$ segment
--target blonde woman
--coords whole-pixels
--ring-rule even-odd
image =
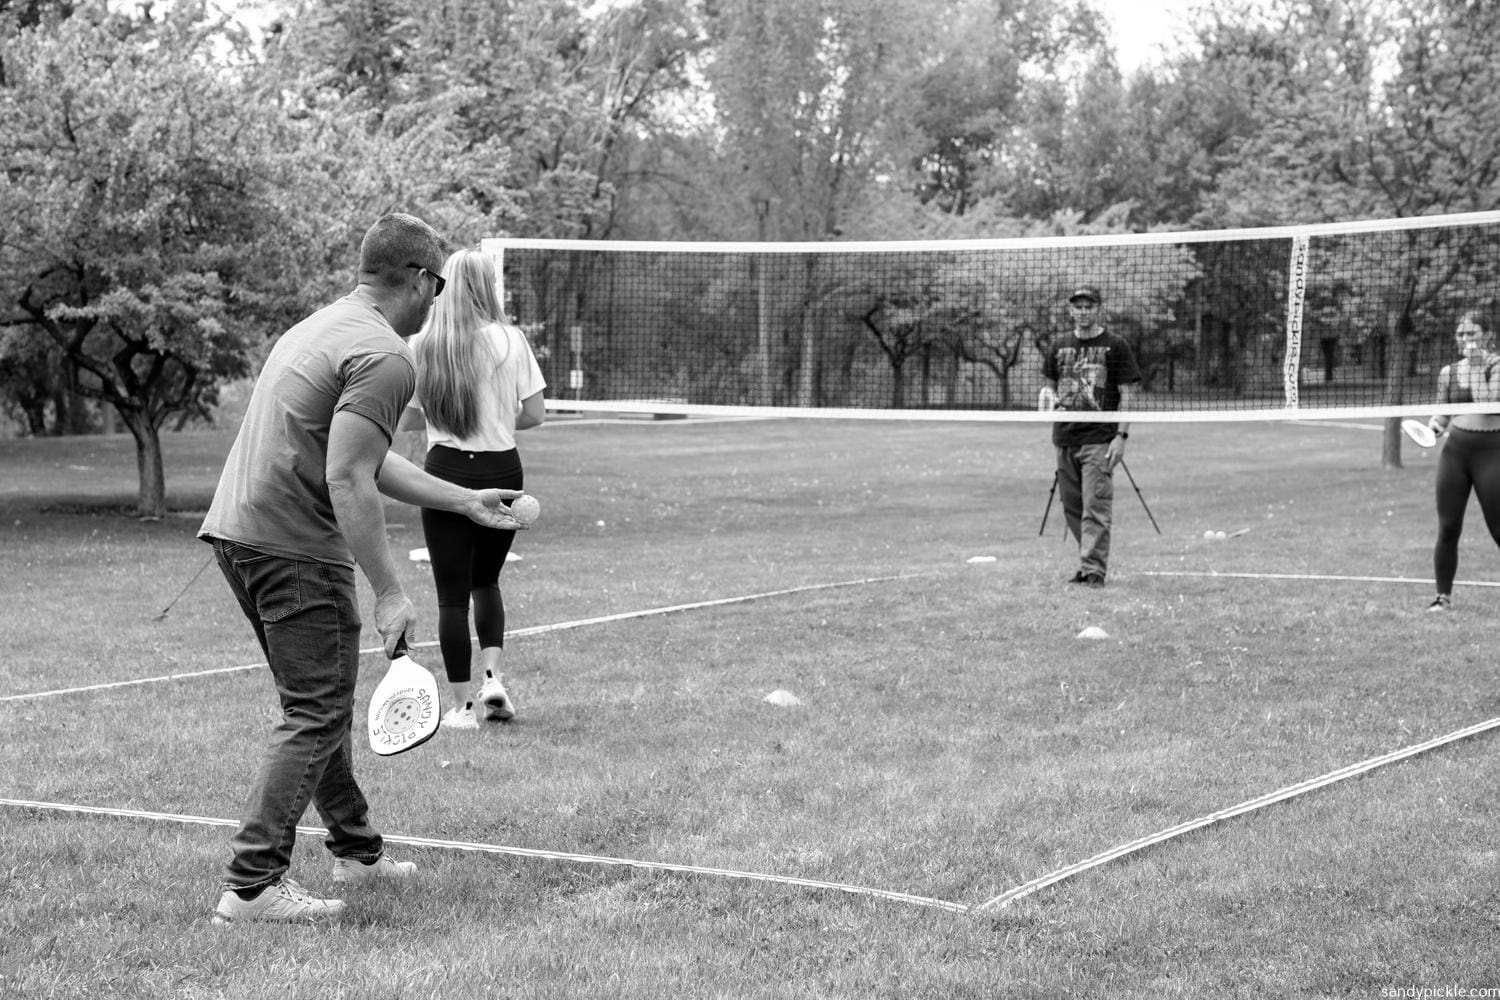
[[[439,478],[471,488],[523,489],[523,468],[516,446],[516,431],[539,426],[545,418],[544,379],[525,334],[504,318],[493,259],[478,250],[461,250],[448,257],[443,268],[445,294],[435,301],[426,327],[410,341],[417,363],[416,404],[426,418],[426,471]],[[485,528],[445,511],[422,508],[421,517],[437,594],[439,645],[454,704],[441,720],[445,728],[478,729],[477,700],[486,719],[509,720],[516,713],[499,671],[506,618],[498,580],[514,538],[514,531]],[[472,654],[469,625],[471,603],[484,681],[476,696],[471,696]]]
[[[1448,434],[1438,460],[1435,487],[1438,532],[1434,550],[1436,595],[1428,610],[1441,613],[1451,609],[1451,596],[1458,563],[1458,548],[1470,495],[1475,494],[1491,536],[1500,545],[1500,414],[1463,413],[1452,416],[1434,416],[1428,423],[1435,432]],[[1484,329],[1476,313],[1464,313],[1456,326],[1455,343],[1462,356],[1439,372],[1438,401],[1442,403],[1484,403],[1500,399],[1500,356],[1496,355],[1493,335]]]

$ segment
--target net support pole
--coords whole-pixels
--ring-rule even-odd
[[[496,292],[499,302],[506,303],[506,293],[504,277],[505,253],[505,243],[501,240],[490,239],[482,241],[482,250],[490,255],[493,261],[496,275]],[[507,317],[513,320],[515,317]]]
[[[1047,522],[1056,493],[1058,485],[1058,472],[1054,470],[1054,474],[1045,509],[1038,535],[1040,538],[1044,535]]]
[[[1284,395],[1287,409],[1295,411],[1299,408],[1299,385],[1304,311],[1310,239],[1304,232],[1292,235],[1288,282],[1286,352],[1284,364]]]

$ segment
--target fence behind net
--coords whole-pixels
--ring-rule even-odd
[[[1478,404],[1438,407],[1434,402],[1435,373],[1457,355],[1453,332],[1459,315],[1475,310],[1494,331],[1500,294],[1500,212],[1275,229],[1039,239],[856,243],[659,243],[493,239],[483,243],[499,264],[507,310],[529,335],[549,383],[548,398],[577,408],[672,413],[796,412],[811,416],[935,416],[998,420],[1054,419],[1036,410],[1048,342],[1072,328],[1066,297],[1081,282],[1102,290],[1104,325],[1133,346],[1143,377],[1131,420],[1217,420],[1400,415],[1482,409]]]

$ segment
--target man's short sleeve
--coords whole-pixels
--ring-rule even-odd
[[[353,357],[345,366],[343,387],[335,411],[348,410],[366,417],[376,423],[384,432],[388,440],[393,440],[403,412],[415,391],[415,370],[410,360],[400,353],[378,352]]]
[[[1116,361],[1116,370],[1111,373],[1112,382],[1117,385],[1126,385],[1142,382],[1142,375],[1133,351],[1125,340],[1117,337],[1118,349],[1111,352],[1112,359]]]

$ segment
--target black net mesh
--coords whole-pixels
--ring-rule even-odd
[[[1036,410],[1048,343],[1072,328],[1066,298],[1082,283],[1100,289],[1104,326],[1130,344],[1144,377],[1131,412],[1162,419],[1210,419],[1228,414],[1305,415],[1347,410],[1399,412],[1402,406],[1431,405],[1435,372],[1454,356],[1453,331],[1459,314],[1478,309],[1493,330],[1500,272],[1500,215],[1482,215],[1328,228],[1025,241],[960,241],[919,244],[646,244],[552,241],[485,241],[500,262],[507,309],[530,336],[549,383],[547,398],[687,411],[704,406],[1007,414]]]

